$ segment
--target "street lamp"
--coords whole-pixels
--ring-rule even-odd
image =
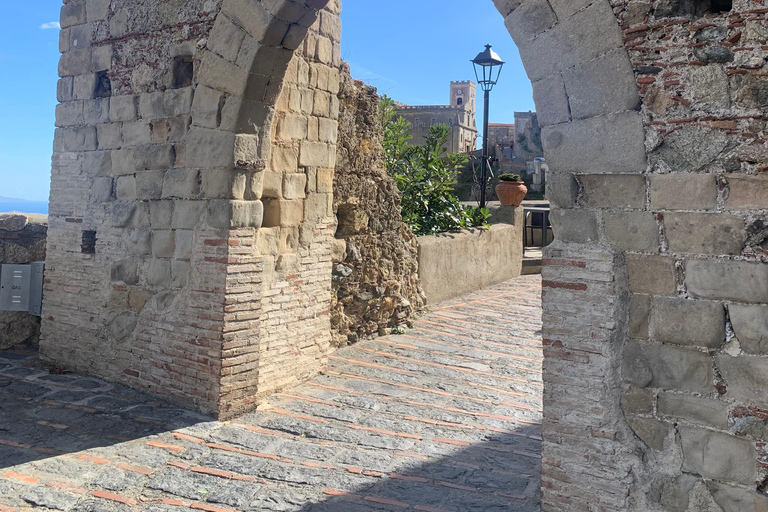
[[[504,64],[499,55],[491,49],[491,45],[486,45],[485,50],[477,55],[473,62],[475,72],[477,80],[484,92],[484,121],[483,144],[481,175],[480,204],[480,208],[486,207],[486,187],[487,183],[486,166],[490,165],[488,157],[488,137],[489,115],[489,94],[493,87],[497,82]]]

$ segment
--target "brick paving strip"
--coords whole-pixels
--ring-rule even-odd
[[[270,397],[257,411],[230,422],[220,422],[159,402],[140,393],[90,377],[50,374],[32,353],[0,352],[0,512],[22,512],[30,509],[81,512],[182,512],[189,509],[216,512],[248,511],[355,512],[359,511],[490,512],[539,510],[541,422],[541,276],[526,276],[438,305],[405,334],[365,341],[332,354],[327,371],[308,383]]]

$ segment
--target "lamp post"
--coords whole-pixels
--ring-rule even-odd
[[[486,45],[485,50],[477,55],[473,62],[475,72],[477,80],[484,92],[484,120],[483,145],[481,175],[480,208],[486,207],[486,184],[487,178],[486,169],[489,164],[488,151],[489,102],[489,94],[493,87],[497,82],[504,64],[499,55],[491,49],[491,45]]]

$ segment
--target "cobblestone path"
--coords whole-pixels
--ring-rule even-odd
[[[129,389],[89,377],[50,374],[31,353],[0,352],[0,512],[20,512],[27,509],[96,512],[183,512],[194,509],[212,512],[253,511],[350,512],[367,511],[490,512],[539,510],[541,392],[540,276],[525,276],[436,307],[409,332],[358,343],[331,356],[328,371],[311,382],[275,396],[261,410],[230,422],[218,422],[155,400]]]

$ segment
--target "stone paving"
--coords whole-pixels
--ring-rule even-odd
[[[219,422],[160,402],[135,391],[94,378],[51,373],[31,352],[0,352],[0,512],[21,512],[28,509],[82,512],[184,512],[193,509],[215,512],[247,511],[356,512],[361,511],[490,512],[539,510],[542,387],[541,378],[541,342],[540,275],[525,276],[435,307],[406,334],[381,337],[338,351],[330,358],[328,370],[311,382],[274,396],[256,412],[229,422]]]

